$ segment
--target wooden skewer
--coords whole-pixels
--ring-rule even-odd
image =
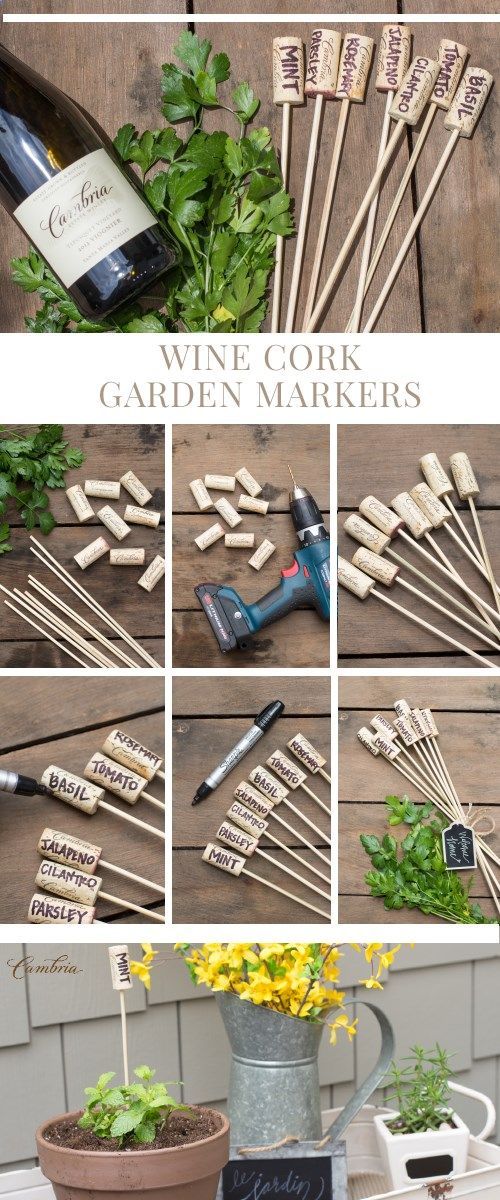
[[[292,107],[304,103],[304,50],[302,41],[295,36],[274,38],[273,43],[273,103],[282,107],[282,130],[280,163],[284,190],[288,188],[289,172],[291,120]],[[272,306],[271,332],[279,332],[282,293],[284,254],[284,238],[279,235],[276,240],[275,263]]]
[[[41,593],[56,607],[67,614],[70,618],[86,630],[97,640],[106,647],[108,651],[126,663],[127,666],[135,667],[137,664],[110,641],[94,626],[78,614],[71,606],[67,605],[49,589],[38,581],[33,575],[29,574],[28,579],[32,586]]]
[[[310,864],[288,846],[275,837],[266,830],[266,837],[270,840],[282,850],[288,854],[301,864],[305,868],[309,870],[328,884],[330,884],[330,878]]]
[[[124,993],[133,986],[132,982],[128,949],[127,945],[108,946],[113,990],[119,991],[120,1004],[123,1066],[124,1072],[124,1082],[128,1087],[129,1081],[128,1047],[125,998]]]
[[[269,817],[273,818],[297,838],[297,840],[307,847],[310,850],[330,868],[330,863],[327,856],[319,850],[302,835],[300,834],[287,823],[277,812],[274,808],[269,811]]]
[[[156,773],[159,779],[160,778],[164,782],[166,777],[165,774],[162,770],[158,770]]]
[[[138,905],[130,901],[126,901],[120,898],[100,890],[99,893],[99,898],[107,901],[120,908],[128,909],[146,917],[148,920],[152,920],[160,923],[165,924],[165,918],[153,910],[149,910]]]
[[[346,97],[341,103],[337,128],[327,184],[317,243],[314,254],[311,276],[304,314],[304,326],[308,324],[313,310],[317,292],[324,251],[329,229],[347,127],[350,110],[350,101]]]
[[[473,496],[469,495],[468,500],[483,558],[489,578],[490,584],[497,608],[500,615],[500,599],[498,587],[494,575],[491,563],[481,527]]]
[[[380,189],[380,184],[372,199],[368,213],[356,295],[350,326],[350,331],[357,333],[360,327],[367,275],[378,208]],[[386,103],[377,159],[378,166],[385,152],[390,132],[390,109],[394,93],[388,92],[386,98]]]
[[[165,888],[127,869],[118,866],[107,861],[102,858],[102,848],[98,845],[87,842],[73,835],[46,826],[40,837],[37,849],[42,858],[57,862],[70,867],[79,866],[88,874],[94,874],[101,867],[150,889],[162,896],[165,896]]]
[[[116,816],[146,830],[148,832],[164,841],[165,839],[165,832],[154,827],[124,811],[116,808],[106,801],[100,800],[99,806]]]
[[[91,650],[81,644],[82,640],[72,636],[62,624],[56,620],[52,620],[44,613],[39,610],[38,606],[31,603],[16,588],[14,592],[11,592],[1,584],[0,589],[2,591],[29,613],[39,619],[50,629],[62,636],[68,644],[86,654],[92,663],[102,668],[105,664],[102,662],[100,657]]]
[[[309,902],[304,900],[262,877],[249,869],[244,858],[209,842],[202,856],[205,861],[235,876],[242,874],[265,886],[330,921],[330,915]],[[222,861],[226,865],[221,865]]]
[[[111,660],[96,648],[89,646],[85,638],[79,634],[60,618],[54,614],[36,597],[27,592],[22,592],[15,587],[14,591],[17,598],[25,602],[29,609],[37,614],[43,615],[49,625],[62,633],[83,651],[99,666],[109,668],[114,665]]]
[[[430,587],[445,598],[450,603],[462,611],[485,629],[491,628],[486,622],[482,620],[478,613],[464,604],[434,581],[429,576],[422,572],[407,560],[391,549],[387,549],[386,553],[403,567],[419,578]],[[489,644],[497,648],[497,644],[492,639],[484,638]]]
[[[383,287],[364,328],[363,332],[370,332],[374,327],[390,293],[418,229],[426,214],[459,138],[471,136],[484,106],[493,82],[492,76],[483,68],[467,68],[463,77],[444,123],[447,130],[451,130],[450,138],[442,154]]]
[[[331,899],[330,895],[326,892],[307,880],[290,868],[279,862],[258,846],[254,852],[262,857],[279,870],[291,876],[306,887],[322,897],[330,901]]]
[[[152,804],[161,810],[165,810],[165,805],[162,801],[143,791],[141,794],[141,798],[148,800]]]
[[[17,614],[24,621],[39,632],[43,634],[44,638],[50,641],[60,649],[65,654],[66,654],[87,670],[91,669],[88,663],[81,659],[67,647],[66,647],[38,624],[25,615],[21,610],[7,600],[5,600],[5,605]]]
[[[123,991],[120,991],[120,1009],[121,1023],[122,1045],[122,1052],[124,1072],[124,1084],[129,1087],[130,1079],[129,1073],[128,1052],[126,1016],[125,996]]]

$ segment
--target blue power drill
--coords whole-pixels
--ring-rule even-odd
[[[315,608],[324,621],[330,619],[330,541],[321,512],[308,490],[298,486],[289,467],[294,485],[289,497],[291,517],[301,546],[294,554],[292,565],[281,572],[280,583],[253,604],[245,604],[236,591],[230,587],[204,582],[196,587],[194,591],[209,621],[221,651],[225,653],[237,649],[246,650],[253,635],[298,608]]]

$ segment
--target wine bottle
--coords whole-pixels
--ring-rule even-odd
[[[159,227],[157,218],[142,196],[140,188],[126,172],[114,150],[74,102],[0,45],[0,200],[72,298],[82,315],[97,322],[125,303],[129,303],[176,263],[176,253]]]

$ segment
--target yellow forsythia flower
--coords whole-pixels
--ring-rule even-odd
[[[160,951],[155,951],[150,943],[140,944],[143,951],[143,957],[141,961],[130,961],[130,969],[132,974],[137,975],[148,991],[151,987],[151,978],[150,969],[154,964],[154,960]]]

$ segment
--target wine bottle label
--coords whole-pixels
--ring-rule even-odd
[[[17,207],[13,215],[67,289],[98,263],[141,232],[157,224],[154,216],[104,149],[98,149],[80,159],[45,183]]]

